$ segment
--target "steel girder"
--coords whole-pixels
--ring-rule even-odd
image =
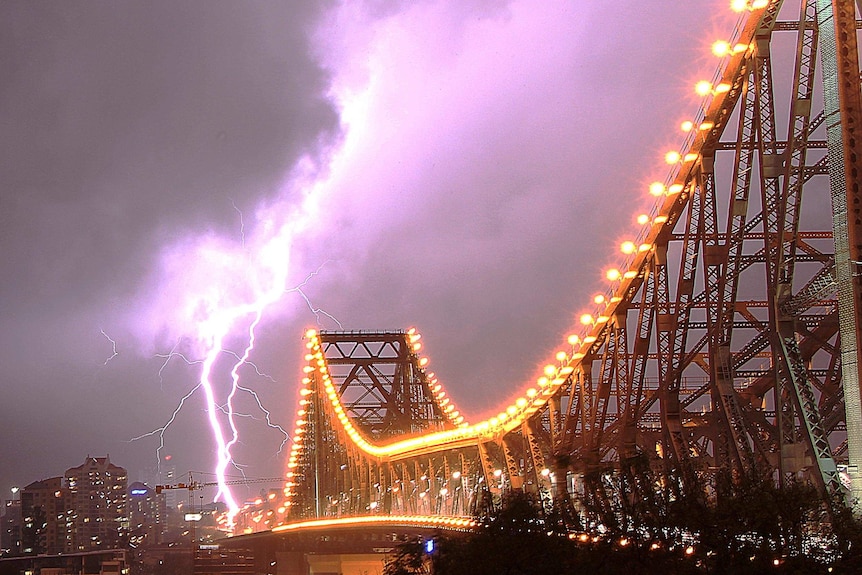
[[[834,161],[821,144],[826,130],[821,100],[815,92],[818,39],[818,8],[813,0],[801,1],[798,21],[777,22],[782,2],[773,2],[740,34],[742,50],[726,67],[720,81],[724,96],[716,96],[705,113],[697,142],[668,186],[668,196],[658,213],[664,224],[641,245],[642,253],[626,270],[631,281],[615,290],[613,310],[599,312],[605,323],[594,329],[564,401],[568,406],[564,431],[555,438],[554,453],[570,462],[569,473],[581,474],[603,467],[618,467],[636,453],[648,455],[657,467],[676,474],[692,489],[703,475],[723,469],[735,474],[778,472],[779,477],[803,474],[830,494],[841,491],[835,456],[846,458],[840,402],[840,345],[836,327],[837,299],[830,213],[822,209],[830,193],[824,167]],[[789,106],[776,105],[774,67],[791,79]],[[796,35],[794,56],[772,53],[775,32]],[[779,142],[777,134],[786,125],[786,139]]]

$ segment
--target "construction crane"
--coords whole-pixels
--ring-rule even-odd
[[[219,482],[200,482],[193,479],[193,472],[189,472],[189,479],[187,483],[179,483],[167,485],[155,485],[155,492],[159,494],[166,490],[182,489],[192,491],[203,489],[204,487],[221,485]],[[229,480],[222,482],[223,485],[242,485],[258,483],[265,483],[282,482],[286,480],[281,477],[275,477],[273,478],[249,478]]]
[[[190,471],[188,475],[188,482],[164,485],[156,485],[155,490],[156,494],[160,494],[165,490],[188,490],[188,512],[185,517],[189,524],[190,543],[192,552],[192,563],[193,569],[197,558],[197,550],[196,523],[201,520],[202,514],[194,511],[193,492],[204,488],[204,487],[220,485],[220,482],[200,482],[195,480],[193,474],[198,472],[194,472]],[[272,478],[252,478],[234,479],[221,482],[222,485],[241,485],[259,483],[265,483],[282,482],[286,479],[280,477]]]

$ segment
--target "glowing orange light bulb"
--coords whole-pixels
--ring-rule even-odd
[[[714,56],[721,57],[728,55],[731,51],[731,45],[727,42],[722,40],[718,40],[712,44],[711,49]]]
[[[712,91],[713,87],[711,82],[704,80],[700,80],[695,86],[695,92],[700,96],[705,96],[709,95]]]

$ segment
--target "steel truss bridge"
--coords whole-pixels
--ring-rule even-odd
[[[583,479],[593,472],[624,469],[635,458],[646,458],[655,471],[677,478],[688,490],[718,471],[801,477],[828,493],[854,500],[862,489],[862,414],[858,377],[862,332],[862,97],[858,59],[856,7],[852,0],[748,0],[728,43],[714,47],[722,62],[711,82],[698,85],[704,103],[687,124],[684,144],[667,158],[671,168],[666,180],[650,186],[657,200],[636,241],[622,247],[628,253],[579,333],[569,336],[535,383],[525,386],[522,397],[486,421],[468,423],[427,367],[416,331],[356,332],[307,332],[304,374],[285,488],[270,507],[258,505],[245,510],[239,526],[257,530],[301,520],[379,515],[464,517],[509,489],[527,490],[555,502],[571,501],[590,488]],[[844,464],[854,492],[847,492]]]

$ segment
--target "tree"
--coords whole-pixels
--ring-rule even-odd
[[[527,493],[511,492],[500,505],[475,518],[479,526],[474,533],[438,536],[433,554],[424,553],[421,540],[403,545],[387,567],[386,575],[450,574],[497,575],[554,575],[567,572],[599,572],[612,575],[663,574],[791,574],[862,573],[862,524],[842,505],[838,505],[829,522],[828,508],[814,487],[794,481],[779,487],[768,478],[719,476],[700,493],[687,493],[652,474],[647,466],[638,465],[623,473],[605,471],[586,481],[588,497],[582,498],[581,522],[576,525],[549,511]]]
[[[393,556],[389,558],[384,567],[384,575],[427,575],[431,573],[430,568],[430,559],[425,552],[425,548],[421,539],[417,538],[404,542],[397,547]]]

